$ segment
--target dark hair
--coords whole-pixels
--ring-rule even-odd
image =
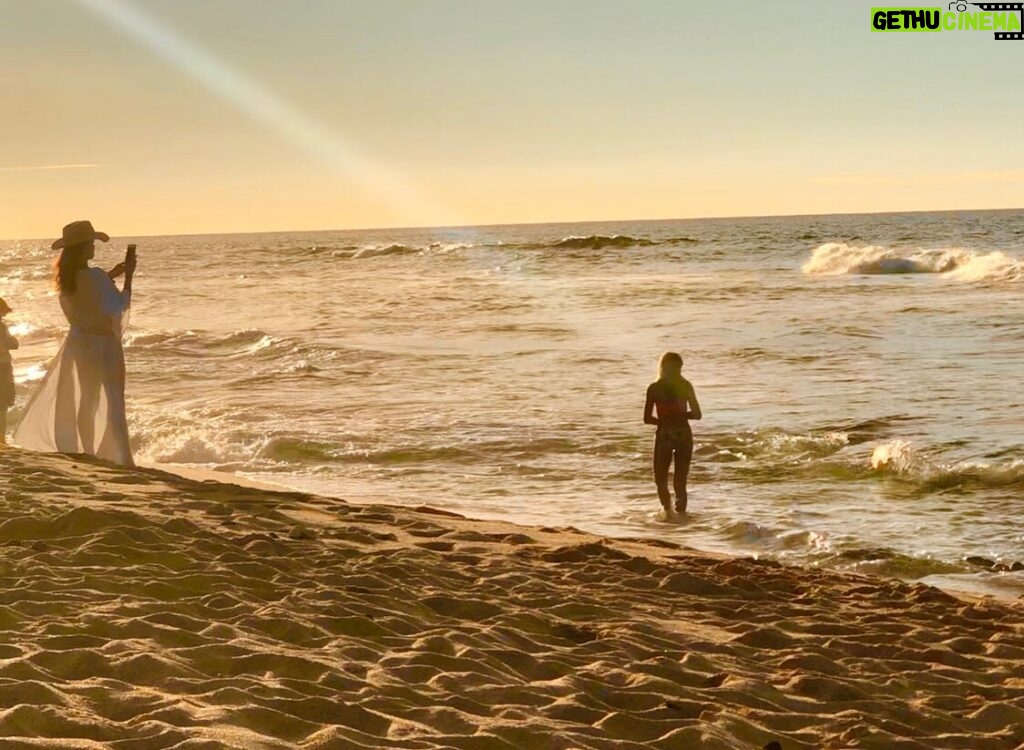
[[[59,295],[69,295],[74,294],[77,288],[76,276],[78,271],[88,266],[83,254],[86,244],[78,244],[63,248],[60,254],[54,263],[54,283]]]
[[[681,355],[675,352],[665,352],[662,356],[659,363],[659,373],[660,377],[665,378],[674,375],[679,375],[683,363],[683,359]]]

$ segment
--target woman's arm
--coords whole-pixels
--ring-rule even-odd
[[[120,317],[130,305],[130,277],[126,275],[124,284],[125,290],[121,292],[105,271],[97,267],[91,267],[87,276],[83,275],[89,287],[89,297],[102,313],[111,317]]]
[[[648,388],[644,410],[644,414],[643,418],[644,424],[657,425],[659,423],[657,418],[653,416],[653,410],[655,401],[650,387]]]
[[[698,420],[702,420],[702,412],[693,387],[692,384],[689,384],[687,395],[687,400],[689,408],[688,415],[688,419]]]
[[[134,245],[130,245],[128,254],[124,263],[125,279],[123,286],[123,293],[126,299],[130,298],[132,287],[134,274],[137,266],[137,257],[134,253]]]

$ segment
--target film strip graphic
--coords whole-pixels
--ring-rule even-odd
[[[1022,26],[1024,26],[1024,3],[1020,2],[1014,3],[975,3],[973,2],[969,4],[980,8],[984,11],[1003,11],[1020,12],[1021,16]],[[1007,32],[995,31],[993,37],[997,40],[1024,40],[1024,32],[1019,31],[1015,32]]]

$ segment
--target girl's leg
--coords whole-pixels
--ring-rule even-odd
[[[653,453],[653,470],[659,498],[666,512],[671,512],[671,496],[668,486],[668,473],[672,458],[672,442],[660,435],[656,434]]]
[[[687,483],[693,452],[693,440],[691,434],[675,445],[675,466],[673,480],[673,486],[676,497],[675,510],[681,514],[686,511],[688,499],[687,494]]]

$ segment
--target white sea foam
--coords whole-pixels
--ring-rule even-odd
[[[963,248],[953,247],[907,251],[879,245],[858,246],[839,242],[831,242],[815,247],[810,258],[800,269],[807,275],[888,274],[910,274],[927,273],[944,274],[949,278],[964,281],[999,281],[1014,280],[1024,276],[1024,262],[1010,257],[999,251],[982,254]]]
[[[829,456],[839,451],[849,444],[849,433],[842,431],[833,431],[811,434],[790,433],[776,428],[768,428],[734,436],[730,435],[720,436],[716,439],[708,437],[708,444],[716,449],[715,454],[716,460],[723,461],[746,460],[750,458],[773,461],[784,460],[797,460],[813,456]]]
[[[915,468],[919,467],[920,463],[916,449],[908,440],[891,440],[876,446],[870,459],[872,468],[877,471],[884,471],[896,474],[904,474]]]
[[[471,244],[434,242],[423,246],[395,243],[387,245],[371,245],[360,247],[352,251],[347,250],[335,252],[335,257],[347,257],[353,259],[361,259],[397,255],[426,254],[436,254],[441,255],[475,247]]]
[[[1024,278],[1024,261],[1009,257],[1002,252],[996,251],[985,255],[972,257],[968,261],[949,273],[949,277],[964,281],[1015,281]]]
[[[132,420],[132,435],[136,457],[144,462],[188,464],[210,467],[241,466],[250,464],[257,449],[259,441],[255,439],[251,441],[232,439],[221,425],[203,426],[164,414],[153,413],[139,416]]]
[[[1024,458],[1001,462],[965,461],[946,463],[932,459],[911,442],[904,440],[892,440],[876,446],[871,457],[871,467],[881,473],[894,475],[932,489],[973,484],[988,487],[997,487],[1024,483]]]

